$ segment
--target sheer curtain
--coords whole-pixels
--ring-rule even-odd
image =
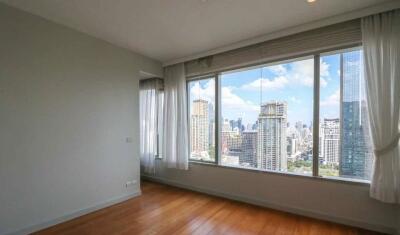
[[[160,79],[147,79],[140,81],[140,159],[141,167],[143,172],[149,174],[153,174],[155,169],[154,164],[155,158],[158,153],[158,125],[159,115],[158,115],[161,105],[159,102],[161,94],[161,84],[162,84]]]
[[[367,99],[369,110],[370,125],[375,157],[370,193],[371,197],[375,198],[384,202],[393,203],[400,203],[400,154],[399,141],[400,133],[399,129],[400,89],[400,10],[395,10],[363,18],[361,23],[362,29],[362,38],[364,51],[365,71]]]
[[[166,67],[164,71],[164,115],[163,159],[168,168],[188,169],[189,145],[189,135],[187,115],[188,115],[187,108],[186,81],[184,63],[178,64]]]

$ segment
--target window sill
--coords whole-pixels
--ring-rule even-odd
[[[273,171],[266,170],[253,168],[239,167],[224,165],[218,165],[214,163],[210,162],[194,161],[189,160],[189,164],[196,164],[214,167],[232,169],[236,170],[247,171],[256,173],[275,174],[283,176],[294,177],[301,177],[314,180],[318,180],[335,182],[355,185],[370,186],[370,181],[366,180],[356,179],[347,178],[331,177],[318,176],[306,175],[299,174],[287,172],[283,172]]]

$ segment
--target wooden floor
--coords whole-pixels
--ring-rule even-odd
[[[142,182],[142,196],[134,198],[129,200],[75,219],[49,228],[36,233],[37,234],[113,234],[239,234],[312,234],[318,235],[332,234],[378,234],[373,232],[317,220],[282,212],[250,205],[172,187],[149,182]]]

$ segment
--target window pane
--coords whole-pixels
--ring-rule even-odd
[[[242,167],[249,167],[267,170],[308,174],[312,174],[312,131],[313,109],[313,58],[300,60],[222,74],[221,79],[221,164]]]
[[[319,137],[319,174],[325,176],[339,176],[339,171],[340,140],[340,99],[341,93],[340,89],[341,85],[340,80],[341,73],[340,64],[340,54],[333,54],[335,55],[321,56],[320,67],[320,114]]]
[[[371,145],[368,126],[367,108],[365,98],[362,53],[361,49],[349,51],[321,57],[321,68],[326,67],[327,73],[323,74],[321,69],[321,81],[326,81],[325,85],[321,82],[320,103],[320,146],[319,150],[320,168],[320,175],[325,176],[335,176],[349,178],[366,179],[370,179],[372,156]]]
[[[214,108],[215,96],[215,82],[214,78],[209,78],[196,81],[192,81],[188,83],[189,91],[190,127],[190,159],[215,162],[215,112]]]

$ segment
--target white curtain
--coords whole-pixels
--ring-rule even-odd
[[[154,174],[154,162],[158,152],[158,137],[157,139],[158,131],[158,123],[159,97],[158,97],[160,88],[159,87],[159,79],[148,79],[140,81],[140,159],[141,167],[143,172],[149,174]]]
[[[178,64],[166,67],[164,71],[164,115],[163,156],[163,160],[169,168],[188,169],[189,145],[189,135],[187,115],[188,115],[187,106],[186,83],[184,63]]]
[[[395,10],[363,18],[361,23],[362,29],[362,38],[364,51],[365,71],[367,99],[369,110],[370,127],[375,156],[374,166],[370,191],[370,196],[381,201],[391,203],[400,203],[400,154],[399,141],[400,133],[399,129],[400,89],[400,10]]]

